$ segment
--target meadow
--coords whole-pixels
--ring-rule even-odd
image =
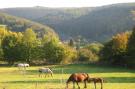
[[[89,73],[89,76],[92,77],[101,77],[105,79],[105,82],[103,86],[103,89],[135,89],[135,70],[121,67],[114,67],[102,65],[84,64],[72,64],[68,65],[53,65],[45,66],[43,67],[48,67],[52,69],[54,73],[53,77],[49,77],[43,78],[45,77],[40,78],[38,75],[38,68],[42,67],[40,66],[32,66],[28,68],[27,69],[25,73],[24,74],[21,70],[20,72],[17,67],[0,67],[0,89],[65,89],[66,83],[65,83],[71,73],[80,72],[84,72]],[[94,89],[94,84],[92,83],[88,83],[88,88],[86,89]],[[80,83],[81,89],[83,89],[83,83]],[[96,89],[100,89],[100,84],[98,84]],[[69,89],[72,89],[72,84],[70,84]],[[77,89],[77,85],[76,88]]]

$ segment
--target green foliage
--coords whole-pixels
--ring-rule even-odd
[[[13,64],[16,58],[16,54],[15,47],[17,42],[17,38],[13,35],[10,35],[6,36],[3,40],[2,45],[4,56],[4,58],[10,63],[8,64]]]
[[[77,57],[78,57],[76,49],[73,48],[66,45],[63,45],[64,52],[63,52],[65,56],[61,62],[62,64],[75,63],[73,62],[77,61]]]
[[[123,57],[126,56],[127,52],[127,48],[128,42],[130,36],[130,32],[126,32],[124,33],[118,34],[111,39],[113,40],[111,40],[105,44],[103,49],[101,51],[101,58],[104,60],[108,61],[110,63],[124,65],[125,61],[124,61]]]
[[[96,54],[100,54],[99,53],[103,47],[103,45],[99,43],[92,43],[87,45],[83,48],[85,48],[88,49],[94,53]]]
[[[127,65],[130,66],[134,66],[135,64],[135,58],[134,60],[135,56],[135,27],[134,27],[131,35],[129,39],[128,45],[127,49],[128,47],[127,51],[128,49],[128,57],[126,59]]]
[[[36,34],[31,28],[27,28],[29,29],[25,29],[27,30],[25,31],[22,39],[24,46],[25,47],[23,51],[24,53],[24,55],[22,56],[24,56],[26,61],[29,62],[30,62],[32,58],[32,54],[33,50],[37,45],[38,47],[38,41],[36,35]]]
[[[14,64],[12,63],[20,61],[27,62],[31,63],[36,61],[40,61],[51,63],[69,63],[73,62],[76,59],[77,55],[77,51],[72,48],[66,45],[65,45],[60,41],[58,36],[54,33],[50,33],[43,34],[43,38],[38,38],[37,34],[34,32],[32,28],[27,28],[24,33],[18,32],[13,32],[9,31],[6,29],[1,29],[0,34],[0,53],[0,58],[5,58],[3,59],[9,63],[10,64]],[[46,61],[45,60],[46,58]]]
[[[44,58],[46,58],[47,62],[54,63],[61,63],[59,62],[63,63],[66,63],[71,62],[74,57],[75,53],[75,52],[71,50],[68,46],[64,45],[59,41],[57,37],[52,37],[51,35],[51,39],[48,41],[45,40],[44,44],[43,45]],[[47,36],[46,35],[44,39],[46,39]]]
[[[135,28],[134,26],[133,31],[129,39],[128,48],[128,50],[129,54],[134,55],[135,49]]]
[[[81,48],[83,49],[79,49],[78,58],[79,61],[86,62],[96,62],[98,60],[95,54],[91,52],[93,51],[87,49]]]

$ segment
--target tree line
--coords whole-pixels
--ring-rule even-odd
[[[114,36],[113,36],[111,40],[105,43],[103,48],[100,52],[100,58],[101,60],[110,64],[119,65],[129,67],[135,67],[135,29],[134,27],[132,32],[127,31],[127,32],[120,33]]]
[[[7,29],[9,28],[0,28],[0,60],[8,62],[9,64],[13,64],[16,62],[25,62],[38,64],[43,63],[64,63],[71,63],[80,61],[83,62],[94,62],[98,60],[100,58],[98,57],[99,49],[103,46],[99,44],[92,44],[84,46],[84,43],[82,47],[82,45],[80,40],[76,42],[74,40],[70,40],[68,43],[64,42],[61,42],[59,38],[56,34],[50,33],[49,32],[41,35],[43,35],[42,37],[37,35],[39,34],[35,32],[34,31],[32,28],[28,28],[23,32],[13,32],[9,30]]]
[[[9,30],[6,28],[0,28],[0,60],[8,62],[9,64],[13,64],[16,62],[25,62],[38,64],[43,63],[53,63],[51,64],[58,63],[63,63],[63,64],[67,63],[82,62],[89,62],[93,63],[98,62],[104,62],[108,64],[112,64],[119,65],[123,66],[134,67],[135,61],[135,27],[132,32],[126,31],[128,32],[119,33],[112,37],[112,39],[107,42],[103,44],[99,43],[88,43],[83,39],[79,37],[77,38],[79,39],[71,39],[67,42],[63,42],[59,39],[58,35],[51,33],[47,32],[49,33],[41,34],[44,36],[40,37],[39,37],[37,33],[33,31],[33,29],[32,28],[28,28],[23,32],[13,32]]]
[[[2,61],[6,61],[10,64],[14,64],[12,63],[20,61],[24,62],[28,62],[30,63],[35,61],[36,62],[40,62],[40,61],[44,62],[57,63],[64,62],[65,57],[67,60],[65,61],[72,61],[76,56],[76,51],[72,48],[64,44],[59,40],[58,36],[55,35],[51,33],[44,34],[43,38],[39,38],[36,33],[31,29],[33,28],[28,28],[23,32],[13,32],[6,29],[1,28],[0,31],[0,58]]]

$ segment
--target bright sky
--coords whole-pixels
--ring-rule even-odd
[[[86,7],[99,6],[111,4],[118,3],[124,3],[131,2],[135,2],[135,0],[0,0],[0,8],[4,8],[15,7],[30,7],[37,6],[52,7]]]

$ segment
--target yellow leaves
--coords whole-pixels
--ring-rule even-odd
[[[115,51],[122,52],[126,51],[127,46],[128,42],[128,41],[130,34],[129,32],[124,32],[126,33],[122,33],[115,35],[117,36],[114,36],[112,40],[113,42],[113,46],[112,47]]]
[[[23,35],[21,32],[14,32],[10,31],[6,28],[0,28],[0,39],[2,40],[7,36],[12,36],[16,38],[17,40],[17,42],[21,42]]]
[[[60,42],[59,37],[51,33],[47,33],[49,34],[45,34],[42,41],[43,43],[44,44],[49,42],[53,42],[55,44],[60,44]]]
[[[23,40],[27,43],[31,43],[35,41],[36,39],[36,33],[31,29],[33,28],[29,28],[25,30],[27,31],[24,32]]]
[[[8,34],[7,30],[3,28],[0,28],[0,37],[3,38]]]

